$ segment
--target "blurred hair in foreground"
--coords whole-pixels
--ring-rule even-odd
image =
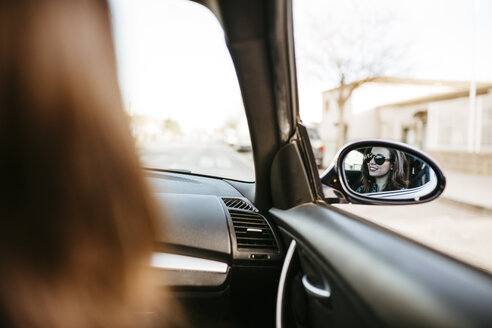
[[[0,326],[27,327],[144,327],[144,316],[135,313],[154,311],[155,293],[149,265],[153,244],[154,206],[138,160],[120,99],[109,17],[109,8],[105,0],[0,0],[0,7],[0,206]]]

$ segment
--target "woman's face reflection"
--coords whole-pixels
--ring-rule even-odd
[[[384,161],[384,163],[380,165],[378,165],[375,161],[373,157],[368,163],[367,161],[367,166],[369,174],[372,177],[380,177],[384,176],[389,173],[391,166],[391,164],[389,160]],[[375,155],[381,155],[389,159],[390,157],[390,153],[388,149],[387,148],[379,147],[374,147],[371,149],[371,153]]]

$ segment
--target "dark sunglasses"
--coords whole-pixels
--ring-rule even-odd
[[[364,160],[368,162],[370,162],[374,157],[374,160],[377,165],[383,165],[386,160],[390,160],[390,158],[387,158],[380,154],[376,154],[370,153],[365,155],[364,156]]]

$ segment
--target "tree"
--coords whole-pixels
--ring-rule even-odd
[[[182,131],[179,122],[171,118],[168,118],[164,120],[162,126],[164,130],[169,132],[170,133],[175,136],[181,134]]]
[[[339,149],[345,142],[345,133],[347,126],[344,120],[344,112],[346,104],[356,89],[377,77],[396,73],[396,64],[402,56],[404,46],[395,42],[397,38],[395,26],[396,16],[389,10],[390,6],[389,1],[384,0],[374,1],[352,0],[348,1],[324,0],[296,1],[296,48],[298,60],[299,83],[318,83],[336,88],[336,101],[339,113],[337,144]]]

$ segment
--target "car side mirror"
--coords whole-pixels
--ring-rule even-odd
[[[404,144],[390,141],[378,140],[368,140],[351,143],[345,146],[338,153],[333,164],[321,175],[321,180],[325,187],[332,188],[337,196],[347,202],[366,204],[413,204],[431,201],[439,196],[445,188],[445,177],[435,161],[421,151]]]

